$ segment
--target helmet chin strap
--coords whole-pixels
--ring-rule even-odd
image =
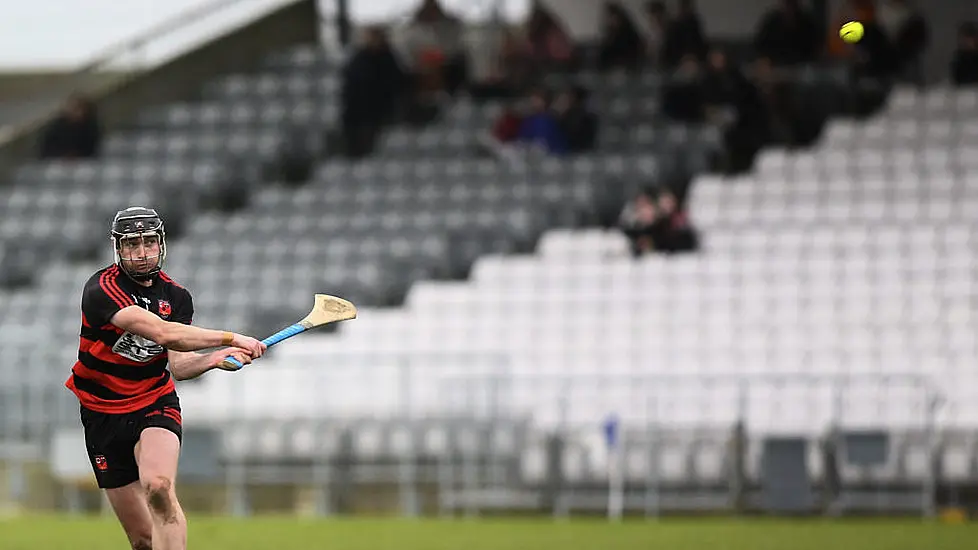
[[[156,266],[145,273],[139,273],[131,270],[126,267],[125,262],[139,261],[141,260],[124,260],[120,258],[117,263],[119,264],[121,270],[131,279],[138,282],[143,282],[151,280],[161,271],[161,261],[160,263],[161,256],[156,256]]]
[[[150,261],[150,257],[137,259],[127,258],[123,259],[118,250],[116,250],[115,255],[116,263],[123,272],[131,279],[137,282],[143,282],[151,280],[162,270],[162,265],[164,256],[162,252],[155,256],[155,266],[145,273],[139,273],[126,267],[126,262],[133,263],[133,262]]]

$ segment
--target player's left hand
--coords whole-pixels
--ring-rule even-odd
[[[223,370],[234,371],[240,370],[236,367],[227,369],[224,365],[224,361],[228,356],[232,357],[242,365],[249,365],[252,361],[251,353],[247,350],[232,347],[222,349],[211,353],[211,362],[214,366]]]

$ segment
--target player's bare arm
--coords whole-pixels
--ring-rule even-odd
[[[220,350],[209,353],[187,352],[168,350],[168,358],[169,368],[174,378],[179,381],[196,378],[209,371],[218,368],[225,370],[223,366],[224,360],[230,355],[243,364],[250,364],[252,360],[249,350],[234,348],[224,348]]]
[[[121,329],[146,338],[170,350],[181,352],[191,352],[221,346],[229,346],[247,351],[252,359],[260,357],[266,348],[264,344],[253,338],[230,332],[208,329],[180,323],[166,321],[154,314],[137,306],[128,306],[115,313],[110,320],[111,324]]]

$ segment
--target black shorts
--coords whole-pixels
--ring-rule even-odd
[[[81,421],[83,426],[87,450],[99,488],[106,489],[122,487],[139,480],[139,474],[134,452],[135,447],[144,429],[153,427],[166,429],[174,433],[182,442],[182,425],[180,403],[175,392],[162,397],[152,405],[136,412],[120,414],[107,414],[81,407]]]

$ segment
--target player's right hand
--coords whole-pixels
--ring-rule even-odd
[[[233,358],[243,366],[250,364],[253,361],[249,351],[247,350],[235,348],[225,348],[227,349],[218,350],[212,353],[217,367],[223,370],[235,371],[239,370],[240,367],[235,366],[232,368],[225,367],[224,360],[229,356]]]
[[[261,357],[261,356],[267,348],[265,344],[258,340],[253,338],[235,333],[232,342],[231,346],[248,351],[253,359]]]

